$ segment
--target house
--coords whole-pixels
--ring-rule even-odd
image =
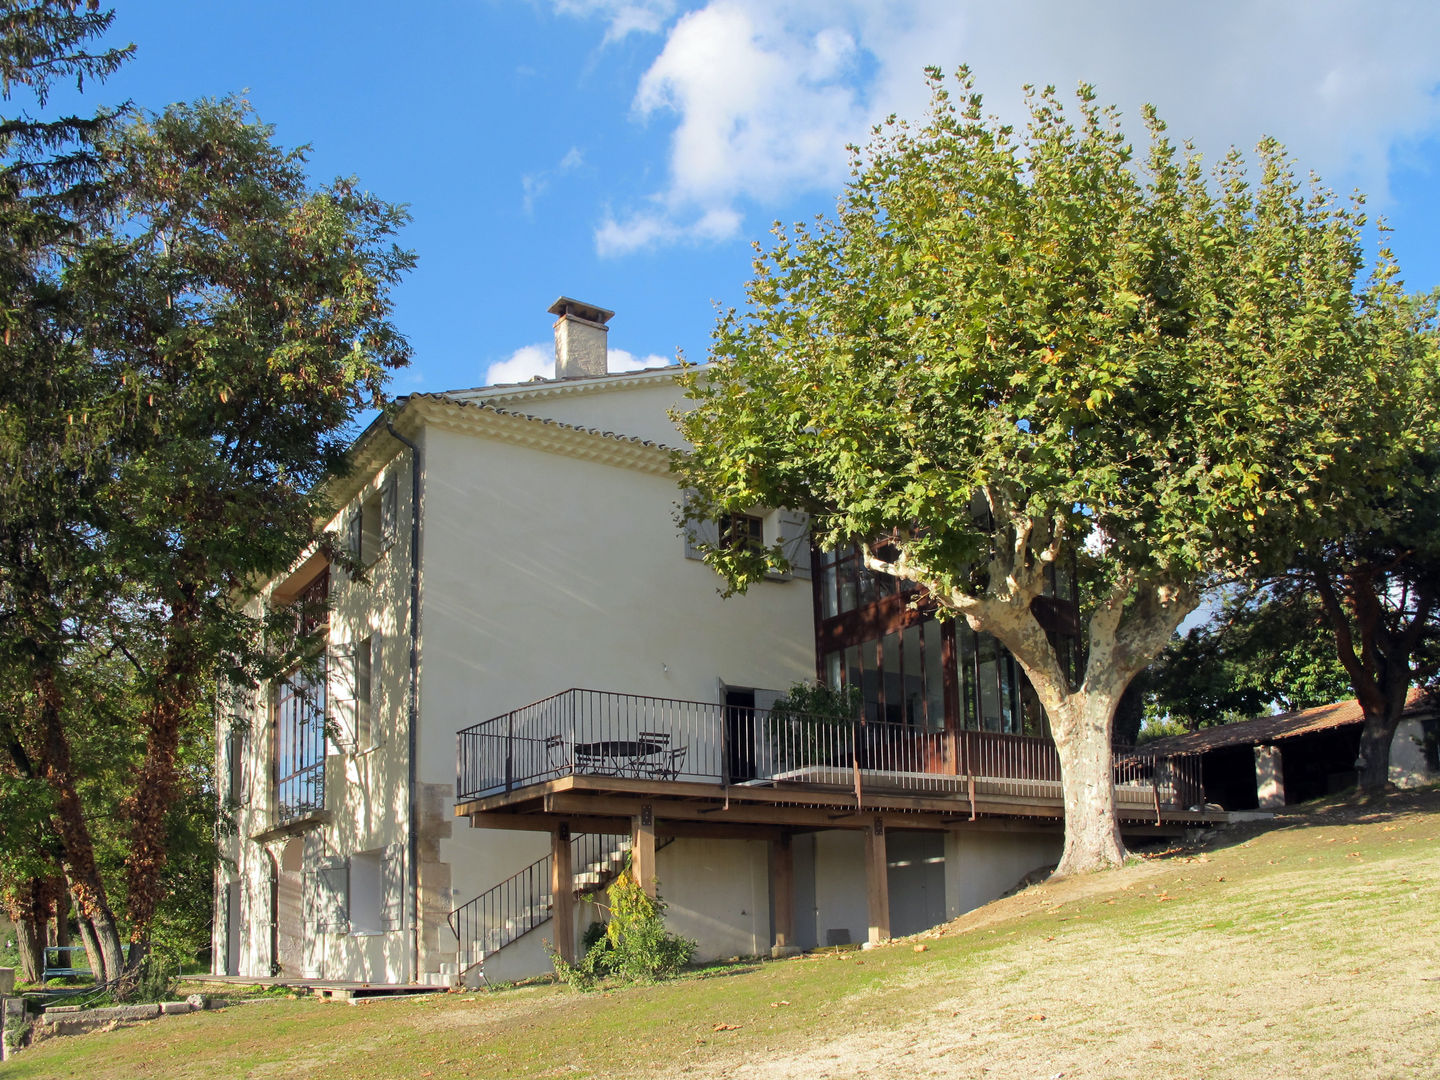
[[[220,767],[236,826],[216,886],[215,973],[409,985],[520,977],[550,969],[546,943],[569,956],[595,913],[586,902],[630,860],[647,888],[663,890],[673,929],[697,940],[701,959],[875,939],[922,929],[993,898],[1059,854],[1059,767],[1038,706],[1014,663],[992,639],[939,620],[908,592],[864,570],[854,552],[811,553],[803,515],[764,507],[709,526],[711,539],[786,544],[795,568],[730,599],[676,522],[679,494],[668,468],[678,438],[669,413],[684,401],[674,367],[614,375],[606,369],[608,311],[563,297],[554,304],[557,370],[553,379],[404,398],[355,442],[351,475],[333,484],[334,529],[365,571],[352,577],[314,550],[249,601],[288,609],[327,636],[323,670],[299,669],[220,715]],[[1132,757],[1117,764],[1122,817],[1136,829],[1179,829],[1194,823],[1182,769]],[[818,678],[862,687],[864,720],[770,715],[769,707],[787,687]],[[1064,575],[1047,601],[1056,634],[1074,633]]]
[[[1223,725],[1147,743],[1144,749],[1160,756],[1179,754],[1198,756],[1205,801],[1233,811],[1267,809],[1310,800],[1355,786],[1356,763],[1364,717],[1358,700],[1350,700]],[[1435,756],[1440,717],[1432,700],[1420,689],[1411,690],[1391,747],[1390,781],[1404,788],[1440,778],[1440,763]]]

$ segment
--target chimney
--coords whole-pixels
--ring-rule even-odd
[[[607,321],[614,316],[614,312],[562,296],[547,310],[558,317],[554,325],[556,363],[554,376],[558,379],[601,376],[608,374]]]

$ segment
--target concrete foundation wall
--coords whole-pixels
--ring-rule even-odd
[[[665,921],[673,932],[697,941],[697,961],[769,953],[771,931],[769,906],[768,847],[765,841],[681,839],[657,852],[657,878],[660,896],[669,905]]]
[[[1015,887],[1020,880],[1037,869],[1051,867],[1058,862],[1064,840],[1058,831],[1050,834],[970,831],[947,833],[945,847],[946,904],[948,918],[953,918],[1000,897]]]
[[[824,946],[835,940],[834,931],[838,931],[842,940],[857,944],[867,940],[869,923],[864,865],[864,838],[860,830],[830,830],[814,833],[814,925],[817,945]]]

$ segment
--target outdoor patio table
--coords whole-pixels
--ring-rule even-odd
[[[593,742],[575,744],[575,755],[577,764],[615,775],[640,775],[642,764],[646,759],[667,750],[662,743],[645,740],[602,740]]]

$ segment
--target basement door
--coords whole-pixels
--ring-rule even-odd
[[[944,857],[944,833],[894,829],[886,833],[891,931],[895,937],[907,936],[943,923],[946,919]]]

